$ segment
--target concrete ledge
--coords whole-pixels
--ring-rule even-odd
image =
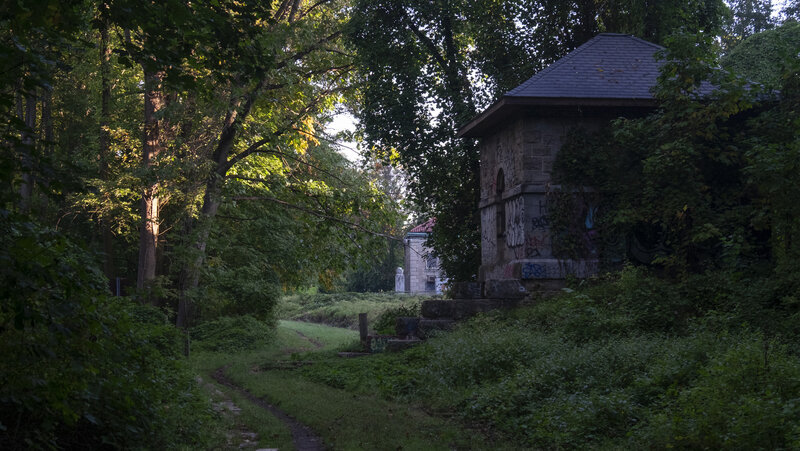
[[[451,284],[450,289],[450,295],[455,299],[479,299],[483,297],[483,284],[479,282],[456,282]]]
[[[484,283],[484,297],[487,298],[514,299],[521,299],[527,296],[528,292],[518,279],[505,279],[501,280],[489,280]]]

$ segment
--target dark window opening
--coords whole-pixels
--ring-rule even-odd
[[[425,287],[425,291],[435,291],[435,278],[433,277],[429,277],[426,281]]]

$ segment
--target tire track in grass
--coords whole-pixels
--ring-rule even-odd
[[[294,331],[302,338],[306,340],[316,347],[316,349],[320,349],[325,346],[324,345],[323,343],[313,338],[312,338],[297,330]]]
[[[224,374],[227,366],[223,366],[214,371],[211,375],[217,382],[227,387],[240,393],[253,403],[258,406],[270,412],[282,421],[291,431],[293,443],[298,451],[323,451],[326,449],[321,438],[313,432],[310,428],[264,400],[254,395],[243,387],[237,385]]]

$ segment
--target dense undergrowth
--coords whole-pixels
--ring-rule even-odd
[[[485,315],[466,323],[453,332],[428,341],[424,346],[399,354],[388,354],[355,361],[332,360],[297,370],[311,380],[355,392],[379,392],[385,397],[423,403],[432,409],[451,412],[466,421],[493,431],[531,448],[611,447],[785,449],[800,447],[800,362],[797,351],[800,309],[795,296],[800,280],[795,273],[769,277],[729,272],[715,272],[690,277],[681,282],[663,280],[638,268],[627,268],[622,273],[517,311]]]
[[[211,447],[218,442],[222,433],[208,399],[201,391],[184,361],[182,336],[160,310],[137,304],[127,298],[112,298],[107,295],[106,283],[89,254],[62,235],[8,215],[3,215],[0,224],[0,351],[4,358],[0,369],[0,449],[163,449]]]

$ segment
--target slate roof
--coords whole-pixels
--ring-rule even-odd
[[[521,111],[557,107],[562,108],[589,107],[601,109],[605,107],[624,108],[653,108],[656,104],[650,89],[656,84],[661,64],[654,55],[664,48],[630,35],[610,33],[601,33],[541,71],[514,89],[506,93],[493,105],[460,129],[459,137],[480,137],[510,116]]]
[[[510,97],[608,98],[627,99],[653,99],[650,89],[656,84],[661,64],[655,57],[656,52],[665,48],[630,35],[606,33],[602,33],[582,45],[567,55],[536,74],[521,85],[505,94]]]

